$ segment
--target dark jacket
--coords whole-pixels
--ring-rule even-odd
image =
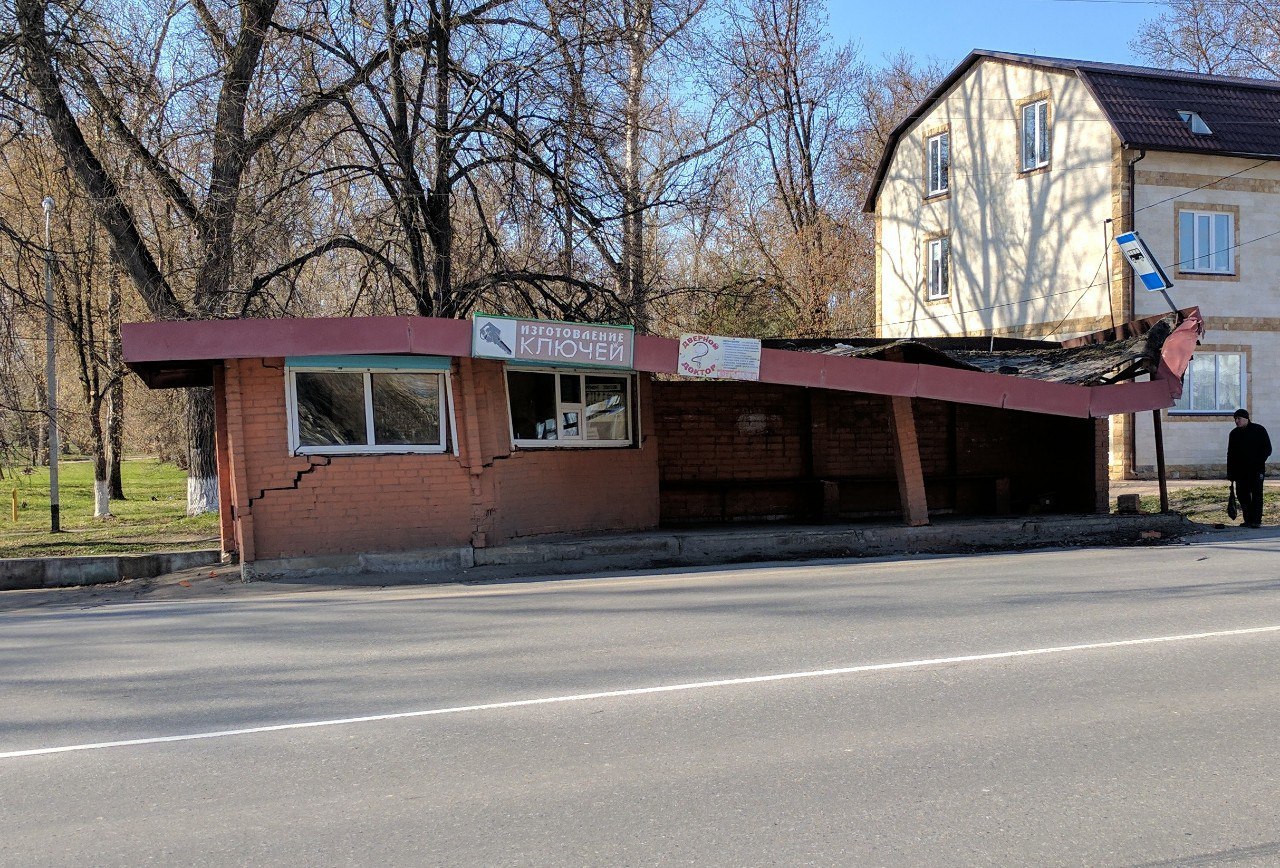
[[[1265,462],[1273,450],[1266,429],[1262,426],[1252,422],[1244,426],[1235,428],[1230,432],[1227,456],[1227,479],[1238,482],[1257,478],[1265,472]]]

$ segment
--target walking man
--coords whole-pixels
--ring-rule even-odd
[[[1263,481],[1265,473],[1265,463],[1272,450],[1268,434],[1263,426],[1251,423],[1248,410],[1238,408],[1233,415],[1235,428],[1230,432],[1227,457],[1227,478],[1234,482],[1243,513],[1243,525],[1253,528],[1260,528],[1263,508]]]

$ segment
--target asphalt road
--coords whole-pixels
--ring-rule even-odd
[[[86,592],[0,597],[0,864],[227,864],[651,865],[1273,865],[1280,862],[1280,536],[1265,530],[1179,546],[736,568],[490,585],[315,590],[191,588],[190,598],[141,601]]]

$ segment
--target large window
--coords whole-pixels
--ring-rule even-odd
[[[1235,273],[1234,248],[1234,234],[1235,213],[1231,212],[1179,209],[1178,214],[1178,269],[1182,272],[1231,275]]]
[[[513,442],[518,446],[631,446],[631,375],[617,374],[508,369],[507,378]]]
[[[1021,170],[1028,171],[1049,165],[1051,153],[1049,100],[1045,99],[1033,102],[1023,106],[1021,110]]]
[[[950,288],[949,283],[950,260],[949,239],[945,238],[938,238],[926,242],[926,263],[927,267],[926,282],[927,297],[931,300],[936,300],[948,297]]]
[[[292,359],[287,364],[287,385],[290,416],[290,450],[295,454],[327,454],[393,452],[444,452],[448,445],[448,405],[446,375],[440,368],[447,360],[412,358],[376,358],[361,363],[362,356],[326,363],[322,360]]]
[[[949,192],[950,157],[949,148],[949,134],[945,132],[928,138],[926,144],[928,171],[927,194],[930,196],[940,195]]]
[[[1194,414],[1229,414],[1239,407],[1244,406],[1245,361],[1242,353],[1197,353],[1192,359],[1183,379],[1183,394],[1171,410],[1175,413]]]

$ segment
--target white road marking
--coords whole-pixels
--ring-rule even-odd
[[[1280,625],[1061,646],[886,663],[625,689],[421,710],[183,734],[0,752],[1,759],[219,738],[245,735],[474,712],[498,710],[634,696],[886,671],[923,668],[934,666],[1167,643],[1253,635],[1280,632]]]

